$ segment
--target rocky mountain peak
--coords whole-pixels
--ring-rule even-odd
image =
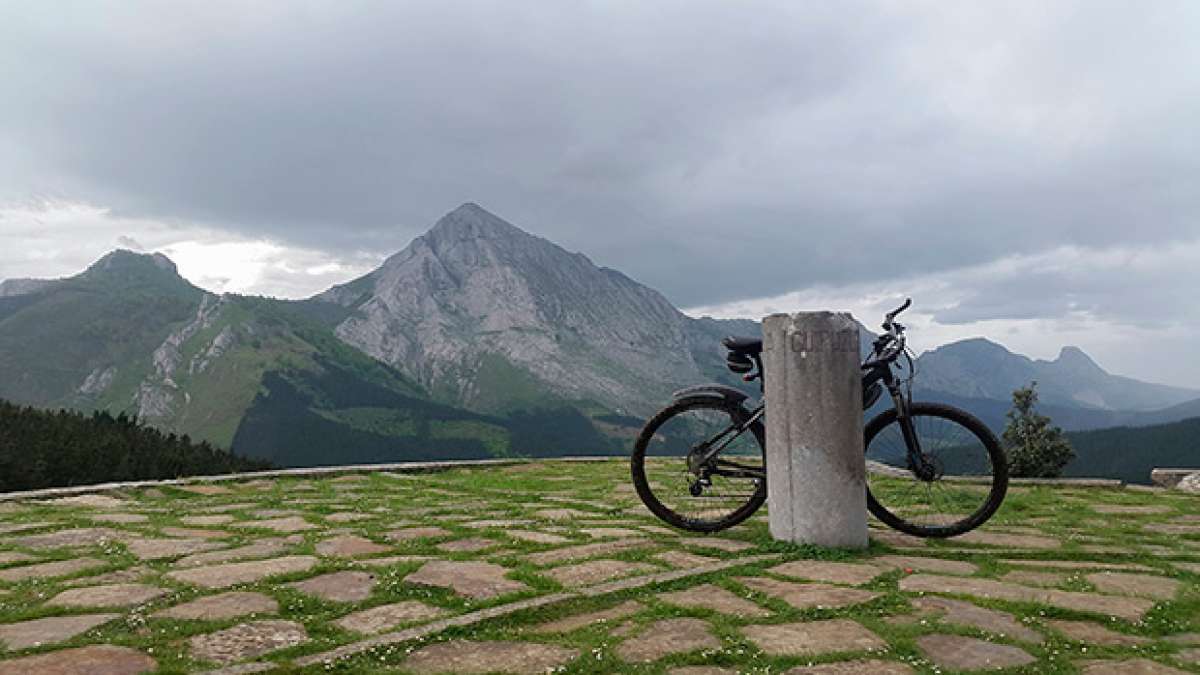
[[[1081,349],[1076,346],[1064,346],[1055,360],[1055,364],[1070,370],[1082,373],[1092,373],[1103,374],[1107,373],[1096,362]]]
[[[117,273],[125,273],[139,271],[147,272],[156,271],[174,277],[179,277],[178,269],[174,262],[164,254],[158,253],[140,253],[125,249],[117,249],[100,258],[85,271],[85,275],[99,275]]]
[[[445,215],[428,231],[367,276],[327,291],[319,297],[352,308],[355,312],[337,328],[342,339],[405,373],[432,391],[450,392],[447,400],[487,408],[477,393],[507,389],[526,381],[539,383],[523,388],[545,390],[568,400],[592,400],[615,406],[660,399],[670,387],[697,380],[702,375],[693,358],[689,320],[658,293],[621,274],[594,265],[585,255],[570,252],[550,241],[523,231],[474,203],[466,203]],[[705,348],[717,352],[717,340],[705,337]]]
[[[160,253],[140,253],[122,249],[118,249],[101,258],[80,274],[64,281],[70,283],[80,283],[105,286],[117,290],[151,289],[157,292],[183,296],[195,301],[204,292],[179,275],[176,265],[166,256]]]

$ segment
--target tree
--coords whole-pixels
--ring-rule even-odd
[[[1018,477],[1035,477],[1050,478],[1060,476],[1063,469],[1075,456],[1075,451],[1060,427],[1052,425],[1049,417],[1037,413],[1034,409],[1037,403],[1036,380],[1026,387],[1013,391],[1013,407],[1006,415],[1008,423],[1002,435],[1007,448],[1011,475]]]

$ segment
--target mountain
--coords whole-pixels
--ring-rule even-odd
[[[1098,476],[1117,478],[1133,483],[1149,484],[1151,469],[1158,467],[1200,467],[1200,416],[1171,423],[1140,427],[1121,427],[1072,432],[1066,435],[1076,450],[1076,458],[1064,470],[1064,475],[1081,477]]]
[[[1099,411],[1152,411],[1200,399],[1200,391],[1143,382],[1130,378],[1109,374],[1076,346],[1063,347],[1058,357],[1052,361],[1036,360],[1011,352],[1002,346],[981,337],[952,343],[922,354],[917,361],[917,382],[920,388],[970,398],[1009,401],[1013,390],[1037,380],[1040,400],[1045,404]]]
[[[566,404],[645,416],[661,405],[675,388],[713,379],[735,381],[724,367],[719,338],[734,332],[758,333],[757,322],[695,319],[682,314],[659,293],[614,270],[596,266],[588,258],[523,231],[474,204],[465,204],[440,219],[434,227],[370,274],[321,294],[318,299],[336,303],[352,312],[336,329],[339,337],[418,382],[441,401],[493,413]]]
[[[45,283],[27,293],[0,298],[0,398],[33,406],[131,414],[157,427],[231,449],[236,453],[286,466],[494,456],[570,441],[585,445],[601,436],[580,431],[577,419],[563,413],[558,436],[539,431],[545,420],[491,418],[430,401],[424,390],[396,371],[338,340],[332,328],[347,315],[338,305],[308,301],[296,302],[209,293],[187,283],[165,256],[115,251],[74,277]]]

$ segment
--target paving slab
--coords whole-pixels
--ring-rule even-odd
[[[768,573],[795,578],[823,581],[838,584],[859,585],[868,582],[884,572],[880,568],[870,564],[835,562],[812,560],[799,560],[781,564],[768,569]]]
[[[1006,533],[984,530],[975,530],[954,538],[957,543],[963,543],[1010,548],[1045,549],[1059,548],[1062,542],[1057,539],[1035,534],[1018,534]]]
[[[1106,570],[1128,570],[1152,572],[1154,568],[1134,563],[1116,563],[1085,561],[1079,561],[1007,559],[1000,559],[1000,563],[1011,566],[1034,567],[1052,569],[1083,570],[1089,569]]]
[[[508,593],[526,590],[528,586],[518,581],[506,578],[507,569],[499,565],[485,562],[445,561],[434,560],[426,563],[419,569],[405,577],[404,581],[415,584],[449,588],[460,595],[476,599],[487,599]]]
[[[505,534],[510,537],[523,541],[542,544],[557,544],[564,543],[572,541],[568,538],[560,535],[549,533],[530,530],[509,530]]]
[[[62,607],[128,607],[142,604],[167,594],[166,589],[144,584],[113,584],[78,588],[63,591],[47,601],[47,605]]]
[[[706,548],[719,550],[727,552],[739,552],[754,548],[754,544],[744,541],[727,539],[715,537],[688,537],[679,539],[680,544],[700,548]]]
[[[1102,661],[1088,661],[1080,664],[1083,675],[1187,675],[1186,671],[1170,667],[1148,659],[1137,659]]]
[[[304,643],[308,638],[303,625],[292,621],[269,620],[245,623],[223,630],[190,638],[189,643],[192,655],[198,659],[224,664],[233,663]]]
[[[117,524],[124,524],[143,523],[148,522],[149,517],[143,514],[123,513],[103,513],[90,516],[93,521]]]
[[[784,675],[909,675],[915,672],[909,665],[898,662],[873,659],[871,660],[858,660],[829,663],[811,666],[802,666],[785,671]]]
[[[333,602],[360,602],[369,597],[377,582],[375,575],[366,572],[354,571],[340,571],[321,575],[300,581],[287,584],[287,586],[309,595]]]
[[[1168,636],[1163,639],[1176,644],[1187,645],[1200,645],[1200,632],[1187,632]]]
[[[8,565],[19,562],[28,562],[38,560],[37,557],[24,553],[20,552],[4,551],[0,551],[0,565]]]
[[[556,508],[554,509],[542,509],[534,512],[533,515],[539,519],[550,520],[573,520],[600,517],[602,514],[577,510],[569,508]]]
[[[202,567],[173,571],[166,574],[168,578],[180,582],[210,588],[224,588],[238,584],[254,582],[272,576],[307,571],[318,564],[318,558],[311,556],[286,556],[286,557]]]
[[[169,526],[160,528],[161,533],[170,537],[189,539],[226,539],[234,535],[230,532],[221,530],[215,530],[189,527],[187,528]]]
[[[0,625],[0,644],[11,650],[16,650],[64,642],[80,634],[118,618],[120,614],[91,614],[43,618]]]
[[[94,645],[63,650],[0,662],[0,675],[136,675],[156,670],[157,662],[146,654],[130,648],[108,645]]]
[[[239,547],[189,555],[173,562],[173,567],[190,567],[223,563],[256,558],[263,558],[275,555],[284,551],[289,544],[283,539],[274,538],[259,540]]]
[[[232,527],[251,529],[264,529],[279,533],[292,533],[318,529],[318,526],[311,523],[298,516],[288,516],[290,517],[260,519],[262,520],[240,521],[232,524]]]
[[[915,549],[928,547],[928,543],[925,539],[891,530],[874,528],[869,530],[869,539],[893,547],[900,549]]]
[[[571,587],[587,586],[617,578],[638,574],[644,574],[661,570],[655,566],[646,563],[607,559],[598,559],[585,562],[554,568],[543,573],[554,579],[564,586]]]
[[[621,660],[631,663],[642,663],[655,661],[669,655],[686,653],[700,650],[719,649],[722,643],[711,631],[711,626],[703,620],[694,618],[677,618],[657,621],[643,629],[640,635],[627,639],[615,648],[615,653]]]
[[[236,519],[232,515],[224,514],[215,514],[213,515],[189,516],[181,518],[180,522],[186,525],[206,527],[207,526],[218,526],[227,524],[232,522]]]
[[[474,552],[479,551],[497,546],[498,542],[488,539],[476,537],[469,537],[440,543],[434,546],[439,550],[446,552]]]
[[[377,558],[372,558],[360,559],[354,560],[355,564],[378,568],[394,566],[394,565],[415,562],[422,562],[436,559],[434,556],[424,555],[397,555]]]
[[[978,566],[969,562],[954,560],[932,558],[919,556],[884,555],[871,559],[870,563],[893,569],[899,569],[909,572],[917,571],[944,574],[969,575],[975,574],[978,570]]]
[[[1086,575],[1086,580],[1091,583],[1101,592],[1119,594],[1143,596],[1163,600],[1169,600],[1175,597],[1181,585],[1179,581],[1166,577],[1141,574],[1133,574],[1113,572],[1098,572]]]
[[[319,542],[315,547],[316,552],[323,557],[352,558],[375,555],[390,551],[390,547],[381,545],[363,537],[355,535],[341,535]]]
[[[0,525],[0,535],[7,535],[47,527],[55,523],[43,522],[27,522],[25,523],[20,523],[4,525]]]
[[[728,615],[751,618],[760,618],[770,615],[770,611],[721,587],[711,584],[703,584],[683,590],[659,594],[656,598],[663,602],[684,607],[707,609]]]
[[[206,596],[156,612],[153,616],[157,618],[192,620],[223,620],[250,615],[277,613],[279,604],[272,597],[256,592],[228,592],[210,596]]]
[[[527,519],[481,519],[462,523],[463,527],[475,529],[500,528],[505,529],[517,526],[528,525],[534,521]]]
[[[884,640],[857,622],[844,619],[766,625],[750,625],[739,630],[762,651],[773,656],[813,656],[841,652],[883,650],[888,646]]]
[[[322,517],[327,521],[335,523],[349,523],[372,519],[374,516],[365,513],[355,512],[335,512]]]
[[[435,619],[445,616],[448,612],[443,609],[417,601],[410,600],[370,608],[354,612],[334,621],[334,625],[349,631],[365,634],[373,634],[392,629],[401,624]]]
[[[385,537],[390,540],[399,542],[425,538],[434,538],[451,536],[453,533],[443,528],[434,526],[418,527],[404,528],[391,531],[385,534]]]
[[[119,541],[127,534],[108,528],[73,528],[35,535],[29,535],[12,539],[9,543],[21,547],[41,550],[58,548],[96,546],[111,541]]]
[[[1033,656],[1018,647],[1000,644],[958,635],[934,634],[919,637],[916,641],[919,648],[930,660],[941,667],[963,670],[998,669],[1026,665],[1037,661]]]
[[[547,565],[577,559],[589,558],[632,549],[653,546],[653,542],[647,539],[641,538],[637,539],[615,540],[566,547],[530,554],[524,558],[535,565]]]
[[[654,558],[677,568],[691,568],[716,562],[720,559],[695,554],[684,551],[670,550],[653,555]]]
[[[1095,622],[1085,621],[1051,620],[1046,622],[1052,628],[1063,634],[1072,640],[1092,645],[1117,646],[1132,646],[1145,644],[1152,641],[1147,638],[1120,633],[1109,629]]]
[[[140,560],[154,560],[174,558],[217,549],[226,548],[227,544],[201,539],[181,539],[167,538],[163,539],[134,537],[126,539],[124,543],[129,551]]]
[[[736,581],[749,588],[780,599],[799,609],[820,608],[839,608],[868,602],[880,596],[878,592],[814,583],[803,584],[778,580],[765,577],[736,577]]]
[[[71,575],[91,569],[108,565],[107,561],[94,558],[79,558],[68,560],[47,562],[28,565],[0,570],[0,581],[11,582],[17,582],[32,579],[46,579]]]
[[[985,608],[963,601],[932,596],[913,599],[912,604],[916,610],[926,614],[934,613],[940,615],[942,621],[953,624],[969,626],[1004,637],[1008,637],[1027,642],[1037,643],[1042,641],[1042,635],[1019,622],[1010,614],[996,610]]]
[[[419,675],[438,673],[460,673],[466,675],[482,675],[486,673],[502,672],[520,675],[539,675],[554,671],[570,662],[579,655],[579,650],[565,647],[529,642],[480,642],[465,640],[453,640],[424,647],[412,653],[403,663],[404,670]]]
[[[612,621],[630,616],[644,609],[644,605],[636,601],[631,600],[607,609],[573,615],[536,626],[531,630],[536,633],[562,633],[574,631],[585,626]]]
[[[579,528],[579,532],[592,538],[617,538],[640,537],[648,536],[645,532],[629,528],[619,527],[605,527],[601,528]]]
[[[1035,588],[987,579],[966,578],[927,574],[916,574],[900,580],[899,590],[971,595],[983,598],[1042,603],[1066,609],[1110,615],[1132,621],[1140,620],[1154,603],[1147,599]]]

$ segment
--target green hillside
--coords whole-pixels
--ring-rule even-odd
[[[1200,471],[1200,417],[1172,423],[1141,427],[1120,427],[1067,433],[1068,438],[1076,449],[1076,459],[1064,469],[1067,476],[1116,478],[1132,483],[1149,484],[1151,469],[1158,467],[1197,467]]]

